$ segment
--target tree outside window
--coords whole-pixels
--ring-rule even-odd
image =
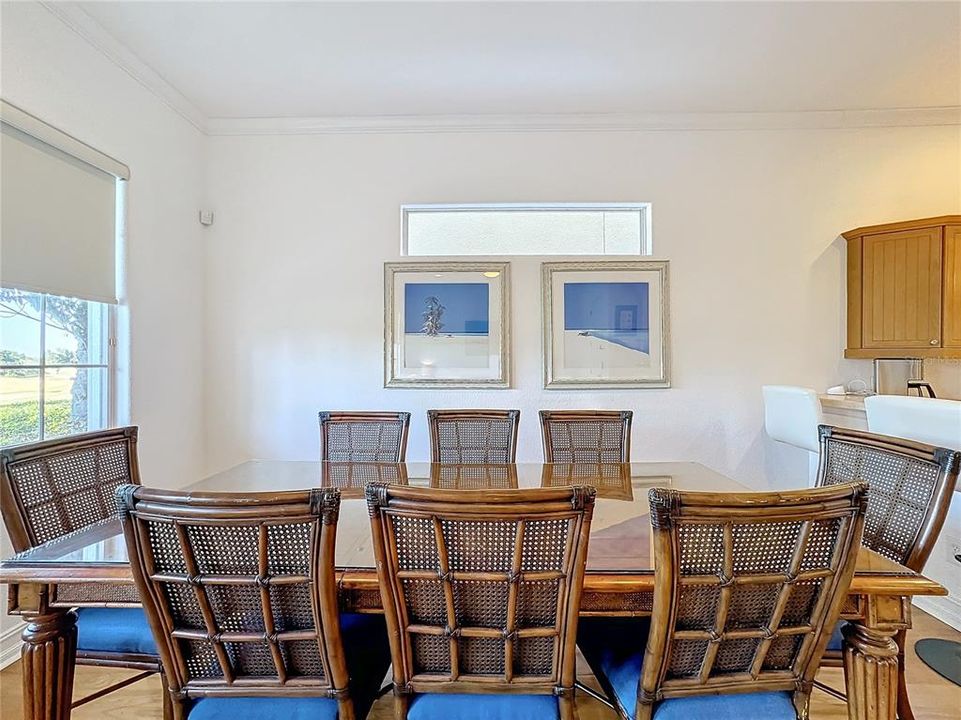
[[[75,298],[68,298],[0,288],[0,445],[9,445],[103,428],[108,425],[109,391],[109,305]]]

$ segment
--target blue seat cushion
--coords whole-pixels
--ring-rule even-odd
[[[579,621],[577,643],[595,676],[610,686],[623,713],[630,717],[635,715],[638,685],[649,628],[649,618],[583,618]]]
[[[78,650],[101,652],[138,653],[157,655],[158,651],[143,608],[82,608],[77,611]]]
[[[350,679],[350,688],[357,718],[365,718],[382,685],[391,663],[389,644],[384,616],[367,614],[343,613],[340,618],[341,632]]]
[[[408,720],[547,720],[558,717],[558,699],[550,695],[498,695],[433,693],[417,695],[411,701],[408,712]]]
[[[842,629],[848,622],[841,620],[835,626],[826,648],[829,651],[841,651],[843,648],[843,638]]]
[[[189,720],[335,720],[338,716],[338,705],[336,700],[325,698],[313,697],[207,697],[194,702],[188,714]]]
[[[758,692],[752,693],[700,696],[667,699],[657,705],[653,714],[653,720],[796,720],[797,714],[789,692]]]
[[[611,687],[618,705],[628,717],[635,717],[638,687],[649,626],[649,618],[583,618],[578,624],[578,645],[595,675]],[[669,699],[657,704],[652,720],[797,720],[790,693],[782,692],[755,693],[701,696]]]

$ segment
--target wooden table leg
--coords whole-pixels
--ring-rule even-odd
[[[910,609],[909,598],[893,597],[870,597],[865,618],[848,623],[843,630],[844,638],[843,660],[848,700],[848,715],[850,720],[896,720],[898,695],[898,647],[894,639],[899,631],[910,626]]]
[[[43,601],[38,612],[26,613],[28,624],[22,634],[23,645],[21,652],[23,688],[23,720],[70,720],[77,642],[76,614],[69,609],[49,608]]]
[[[895,720],[897,703],[897,646],[893,639],[895,632],[879,631],[852,622],[844,628],[845,643],[844,656],[844,665],[848,699],[848,713],[850,720]]]

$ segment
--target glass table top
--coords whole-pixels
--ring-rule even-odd
[[[244,492],[295,490],[321,486],[339,486],[342,499],[337,532],[336,564],[340,568],[375,568],[364,489],[368,482],[377,481],[451,489],[500,489],[550,487],[576,484],[595,486],[597,493],[588,558],[588,572],[650,571],[653,567],[647,491],[653,487],[674,487],[680,489],[718,492],[747,490],[744,486],[697,463],[563,464],[523,463],[512,465],[445,465],[425,463],[343,463],[253,460],[211,476],[187,488],[191,492]],[[113,519],[9,558],[12,564],[94,565],[127,563],[126,547],[118,522]]]

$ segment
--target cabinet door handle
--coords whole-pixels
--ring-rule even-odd
[[[939,341],[936,339],[931,339],[929,342],[930,345],[934,346],[939,344]]]

